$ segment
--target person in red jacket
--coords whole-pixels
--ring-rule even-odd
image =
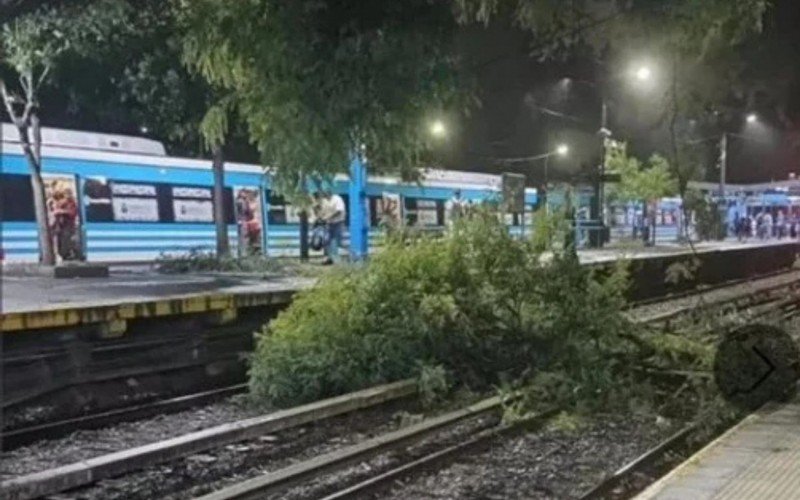
[[[64,189],[53,192],[52,217],[52,229],[57,245],[57,251],[62,260],[77,260],[79,256],[76,239],[77,229],[78,208],[75,198],[70,190]]]

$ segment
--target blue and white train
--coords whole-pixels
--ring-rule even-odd
[[[168,156],[161,142],[138,137],[44,128],[42,132],[43,175],[47,192],[66,191],[75,197],[78,207],[79,245],[86,260],[97,262],[153,261],[163,255],[186,253],[190,251],[213,251],[215,242],[212,196],[213,175],[210,161]],[[501,177],[487,174],[434,170],[428,170],[421,183],[404,183],[392,177],[370,177],[367,188],[371,251],[380,246],[383,234],[378,226],[383,197],[399,196],[405,223],[432,229],[443,228],[447,222],[446,203],[458,188],[464,199],[476,203],[499,196]],[[244,193],[253,204],[256,219],[261,228],[259,246],[264,254],[272,256],[299,256],[299,214],[272,190],[271,176],[260,166],[228,162],[225,166],[225,209],[231,246],[236,250],[240,238],[234,201]],[[2,124],[2,149],[0,153],[0,242],[3,259],[7,261],[37,261],[38,243],[28,166],[13,125]],[[347,202],[348,177],[337,175],[332,188]],[[525,195],[528,214],[537,204],[536,190],[527,189]],[[520,232],[522,222],[516,217],[508,221],[512,231]]]

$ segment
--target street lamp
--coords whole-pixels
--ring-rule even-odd
[[[746,116],[746,122],[749,124],[753,124],[757,122],[758,121],[758,117],[755,113],[751,113]]]
[[[435,137],[440,138],[446,136],[446,128],[444,124],[441,120],[435,120],[430,126],[430,133]]]
[[[569,146],[565,144],[560,144],[556,149],[556,154],[562,157],[564,157],[568,155],[569,151]]]
[[[636,79],[641,82],[645,82],[650,81],[651,77],[652,77],[652,73],[651,69],[647,66],[641,66],[636,70],[635,75]]]

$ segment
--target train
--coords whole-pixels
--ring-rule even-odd
[[[150,138],[42,127],[42,171],[48,207],[56,207],[63,196],[74,200],[76,208],[75,254],[88,261],[113,263],[153,261],[166,256],[215,251],[215,228],[213,220],[213,174],[211,160],[181,158],[168,155],[163,143]],[[258,165],[225,162],[224,211],[232,252],[254,251],[267,256],[296,257],[300,255],[300,212],[275,191],[271,171]],[[501,176],[479,173],[429,169],[424,171],[421,182],[408,183],[392,176],[369,176],[367,190],[370,252],[379,249],[385,236],[381,221],[389,207],[398,212],[405,224],[435,231],[443,229],[448,224],[446,205],[457,189],[469,204],[498,198],[501,188]],[[36,262],[39,254],[37,232],[29,169],[15,127],[3,122],[0,156],[0,251],[5,262]],[[526,216],[508,216],[509,231],[520,233],[531,221],[531,215],[538,203],[536,190],[528,187],[525,191]],[[242,237],[241,204],[249,206],[251,223],[259,229],[256,242]],[[330,184],[331,190],[342,196],[349,210],[347,175],[337,175]],[[348,236],[344,234],[344,249],[348,247]]]

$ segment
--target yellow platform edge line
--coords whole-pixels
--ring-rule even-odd
[[[0,315],[0,333],[9,333],[22,332],[27,330],[53,328],[99,323],[112,320],[145,318],[210,312],[235,308],[242,308],[282,304],[289,302],[296,290],[277,290],[260,293],[208,294],[165,298],[149,301],[82,307],[71,307],[50,310],[7,313]]]

